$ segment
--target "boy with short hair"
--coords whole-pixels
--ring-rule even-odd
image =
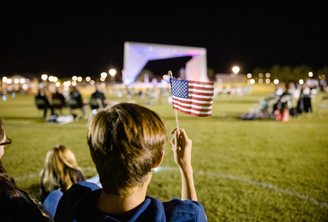
[[[58,205],[55,221],[173,221],[207,221],[203,206],[198,202],[193,180],[193,172],[191,164],[191,152],[192,142],[183,129],[175,129],[170,132],[174,135],[171,141],[175,160],[180,169],[182,180],[182,200],[175,198],[167,202],[162,202],[155,198],[146,196],[147,188],[151,180],[153,169],[159,166],[163,160],[167,138],[166,131],[163,120],[157,113],[145,107],[135,104],[124,103],[113,106],[110,110],[100,111],[89,122],[87,138],[91,156],[99,174],[102,189],[92,183],[84,182],[73,185],[64,195]]]

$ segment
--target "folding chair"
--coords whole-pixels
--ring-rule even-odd
[[[61,114],[63,114],[62,109],[62,108],[66,107],[65,106],[61,100],[56,98],[55,98],[53,99],[52,100],[52,108],[55,110],[59,110]]]
[[[104,107],[103,108],[103,104],[101,100],[102,99],[96,98],[91,98],[89,103],[91,110],[103,109]]]
[[[46,104],[44,100],[42,99],[35,99],[35,103],[38,110],[39,111],[43,110],[41,111],[44,112],[44,110],[46,106]],[[43,113],[41,114],[43,115]]]

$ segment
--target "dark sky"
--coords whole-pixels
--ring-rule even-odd
[[[76,75],[87,76],[96,76],[112,67],[121,70],[123,66],[123,43],[128,41],[203,47],[207,48],[207,64],[217,73],[231,72],[232,65],[239,65],[242,73],[250,72],[256,67],[270,67],[276,64],[294,66],[304,64],[311,66],[315,70],[328,65],[328,8],[324,1],[190,1],[162,1],[158,0],[148,1],[123,1],[117,0],[93,1],[17,1],[0,1],[0,76],[26,72],[39,74],[46,73],[60,77]],[[146,67],[160,74],[183,67],[187,58],[163,61],[151,62]]]

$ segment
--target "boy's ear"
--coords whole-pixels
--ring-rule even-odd
[[[153,167],[154,168],[155,168],[159,167],[163,160],[165,153],[165,151],[163,151],[158,157],[158,158]]]

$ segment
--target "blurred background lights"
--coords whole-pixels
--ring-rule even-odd
[[[313,72],[309,72],[308,75],[309,77],[313,77]]]
[[[6,95],[3,95],[2,98],[3,101],[6,101],[7,100]]]
[[[258,78],[260,78],[264,77],[263,76],[262,72],[261,74],[260,72],[258,76],[260,77]]]
[[[7,79],[7,82],[5,83],[10,84],[12,83],[12,80],[11,79]]]
[[[247,78],[251,78],[252,76],[251,72],[250,74],[249,72],[247,75]]]
[[[271,76],[270,73],[266,73],[265,75],[267,79],[268,78]]]
[[[265,81],[268,85],[270,83],[270,79],[266,79]]]
[[[258,81],[261,85],[263,83],[263,79],[259,79]]]
[[[22,88],[25,90],[27,89],[27,84],[23,84]]]
[[[78,80],[77,79],[77,76],[73,76],[72,79],[74,81]]]
[[[60,82],[56,82],[55,86],[56,84],[56,87],[58,87],[60,86]]]
[[[102,72],[101,75],[101,76],[104,80],[107,76],[107,73],[106,72]]]
[[[122,97],[122,92],[119,91],[117,95],[118,97]]]
[[[278,84],[279,82],[278,78],[277,80],[276,78],[274,81],[274,84]]]
[[[25,79],[23,78],[21,78],[20,81],[21,84],[24,84],[25,83]]]
[[[72,82],[72,86],[76,86],[78,84],[75,82],[76,81]]]
[[[19,82],[19,79],[15,79],[14,82],[16,84],[20,83]]]
[[[109,72],[110,75],[113,76],[116,74],[116,70],[114,69],[110,69]]]
[[[86,78],[87,83],[88,81],[89,83],[91,79],[88,75]]]
[[[250,84],[254,84],[255,83],[255,79],[251,79],[250,82]]]
[[[300,83],[301,85],[305,83],[304,82],[303,79],[300,79],[299,81],[299,85]]]
[[[100,81],[105,81],[105,78],[104,77],[100,77]]]
[[[8,77],[4,77],[3,76],[2,81],[6,83],[8,79],[6,78]]]
[[[237,66],[234,66],[232,69],[232,70],[235,74],[239,74],[238,73],[240,70],[241,69]]]
[[[81,82],[82,81],[82,77],[80,75],[77,79],[78,82]]]
[[[41,79],[45,81],[47,80],[48,76],[47,74],[42,74]]]
[[[94,85],[95,83],[94,79],[93,81],[92,79],[90,82],[91,85]]]

